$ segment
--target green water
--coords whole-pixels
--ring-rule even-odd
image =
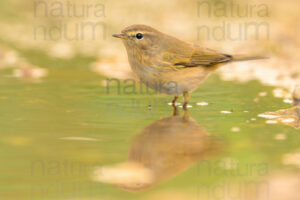
[[[186,196],[190,199],[200,199],[202,185],[213,187],[225,181],[232,183],[256,180],[266,180],[272,175],[273,171],[283,170],[289,172],[295,172],[295,167],[282,164],[282,158],[284,154],[295,151],[299,148],[299,130],[280,124],[266,124],[264,119],[256,117],[260,113],[291,107],[280,99],[273,97],[272,92],[274,88],[264,86],[255,80],[244,84],[221,81],[216,74],[212,76],[192,94],[190,114],[197,124],[219,142],[219,151],[207,159],[208,164],[202,164],[201,159],[195,161],[183,170],[142,191],[136,192],[127,191],[113,184],[94,182],[92,176],[94,168],[126,162],[135,137],[148,125],[161,119],[172,116],[172,107],[166,104],[170,101],[170,97],[160,94],[119,94],[114,86],[109,95],[102,83],[106,79],[90,71],[87,66],[94,58],[77,57],[68,61],[51,59],[34,51],[25,51],[22,55],[35,64],[49,69],[49,76],[37,83],[10,77],[11,69],[0,71],[0,128],[0,137],[1,149],[0,159],[1,199],[172,199]],[[225,169],[219,166],[218,162],[225,158],[230,158],[239,163],[235,169]],[[182,156],[175,157],[172,161],[175,167],[186,161],[182,160]],[[286,134],[286,139],[282,141],[275,140],[274,135],[279,134]],[[259,102],[252,101],[263,91],[268,92],[267,96],[259,98]],[[209,102],[208,106],[197,106],[196,102]],[[221,114],[222,110],[232,111],[232,114]],[[237,127],[241,130],[237,132],[231,131],[232,127]],[[170,141],[174,140],[174,135],[170,134]],[[147,108],[150,103],[153,109]],[[179,108],[180,114],[184,111]],[[169,146],[165,140],[164,145]]]

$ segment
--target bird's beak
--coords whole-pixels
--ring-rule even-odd
[[[126,35],[122,33],[120,34],[113,34],[112,36],[117,38],[126,39]]]

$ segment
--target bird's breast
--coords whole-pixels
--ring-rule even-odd
[[[154,59],[144,53],[133,49],[133,50],[128,51],[128,56],[129,62],[133,71],[141,78],[145,78],[149,76],[149,77],[154,76],[159,76],[159,71],[161,70],[152,62],[156,59]]]

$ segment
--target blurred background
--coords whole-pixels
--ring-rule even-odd
[[[2,68],[26,62],[31,63],[20,51],[34,50],[52,59],[59,59],[70,60],[79,56],[92,59],[86,66],[95,71],[112,77],[111,72],[100,63],[115,63],[118,72],[116,76],[121,76],[121,71],[130,71],[127,65],[125,51],[120,41],[112,38],[111,34],[120,32],[125,27],[134,24],[146,24],[171,35],[215,49],[231,53],[249,53],[269,55],[272,59],[264,63],[264,69],[256,68],[254,73],[253,66],[248,68],[244,65],[237,70],[233,65],[220,70],[223,77],[228,79],[233,78],[242,80],[259,79],[265,83],[292,86],[288,77],[298,78],[297,64],[299,48],[299,43],[298,39],[299,27],[296,19],[298,10],[296,1],[290,0],[286,3],[271,3],[271,1],[256,1],[252,2],[242,1],[195,1],[188,3],[179,0],[174,2],[125,1],[121,2],[107,1],[93,1],[83,2],[79,0],[65,1],[28,1],[24,2],[14,0],[10,1],[3,1],[1,19],[2,26],[1,33],[3,54],[10,50]],[[239,70],[238,75],[228,74],[233,71]],[[52,66],[40,66],[49,69]],[[262,75],[268,72],[268,78]]]
[[[182,0],[165,1],[67,0],[1,0],[0,6],[0,142],[2,147],[0,157],[0,197],[5,199],[273,199],[300,200],[297,190],[300,186],[299,177],[300,158],[299,131],[299,108],[292,97],[300,78],[299,59],[300,55],[299,22],[298,18],[299,6],[296,0],[277,1],[265,0],[256,1]],[[134,79],[122,42],[110,36],[133,24],[146,24],[170,35],[230,54],[253,54],[268,56],[268,60],[229,64],[216,71],[193,95],[188,120],[180,110],[181,119],[172,118],[172,108],[168,104],[171,98],[162,94],[137,92],[125,93],[126,80]],[[203,136],[212,135],[207,141],[218,141],[216,147],[209,143],[191,144],[193,140]],[[181,124],[190,123],[190,135],[182,136]],[[145,134],[149,125],[155,128],[158,139]],[[219,149],[207,159],[205,151]],[[175,127],[180,131],[170,135],[169,130]],[[117,79],[110,86],[106,80]],[[177,144],[178,139],[187,142]],[[141,147],[149,145],[149,150]],[[177,153],[175,146],[180,145]],[[149,103],[153,109],[148,110]],[[143,87],[137,83],[137,88]]]

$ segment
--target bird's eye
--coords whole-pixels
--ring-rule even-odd
[[[137,39],[141,40],[143,38],[143,34],[141,33],[137,33],[136,36]]]

